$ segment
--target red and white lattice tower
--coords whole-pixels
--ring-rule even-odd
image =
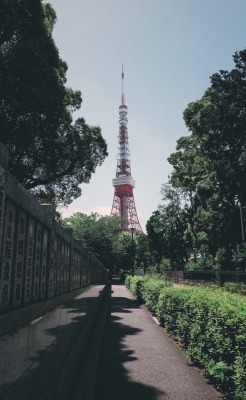
[[[128,139],[127,122],[128,124],[127,113],[127,107],[125,103],[124,86],[124,79],[123,64],[122,67],[122,89],[121,104],[119,107],[119,124],[118,147],[117,163],[116,172],[116,176],[112,181],[113,185],[115,189],[113,203],[111,212],[111,216],[116,216],[121,218],[123,230],[136,233],[143,234],[138,218],[134,199],[133,190],[135,186],[135,182],[131,175],[130,158],[130,153]]]

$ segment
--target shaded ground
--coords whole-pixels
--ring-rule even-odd
[[[107,323],[104,335],[98,373],[97,383],[93,400],[170,400],[215,400],[220,398],[213,388],[206,383],[189,361],[166,334],[164,330],[156,325],[148,311],[139,306],[137,302],[125,286],[121,285],[112,285],[111,317]]]
[[[32,322],[28,325],[20,328],[0,338],[0,399],[7,400],[53,400],[57,398],[61,400],[71,399],[71,393],[74,388],[74,380],[86,353],[85,347],[88,342],[88,336],[92,336],[90,328],[95,332],[94,321],[100,320],[103,306],[100,308],[97,316],[97,300],[100,292],[105,285],[97,285],[86,290],[76,298],[58,307]]]

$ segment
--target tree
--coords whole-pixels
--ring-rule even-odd
[[[72,216],[61,221],[62,225],[73,229],[76,238],[81,239],[91,252],[95,254],[105,267],[111,270],[117,259],[118,244],[117,239],[121,232],[121,228],[119,226],[118,218],[105,216],[101,216],[95,212],[88,215],[78,212]]]
[[[107,154],[107,146],[99,127],[89,127],[83,118],[79,118],[73,125],[72,120],[72,112],[79,109],[82,101],[80,92],[65,87],[67,66],[65,62],[59,57],[59,53],[52,38],[52,31],[56,18],[55,12],[49,4],[42,4],[40,0],[1,1],[0,10],[0,125],[0,141],[9,149],[9,169],[21,183],[43,201],[61,202],[67,204],[80,195],[79,183],[88,182],[97,165],[101,165]]]
[[[195,251],[207,259],[211,258],[214,264],[218,263],[223,268],[232,268],[231,264],[241,240],[240,231],[239,204],[244,206],[246,201],[246,186],[245,181],[246,165],[246,50],[234,54],[235,68],[230,71],[221,71],[211,77],[211,85],[206,91],[201,99],[188,105],[184,113],[184,118],[186,125],[191,132],[190,136],[181,138],[177,141],[177,151],[168,158],[174,169],[171,175],[170,183],[181,191],[186,205],[186,212]]]
[[[146,227],[147,234],[148,240],[148,245],[150,253],[151,263],[154,264],[159,264],[163,256],[161,232],[157,231],[156,232],[155,226],[158,219],[160,215],[160,211],[156,210],[158,211],[153,212],[152,215],[147,222]]]
[[[136,249],[135,239],[133,235],[133,240],[132,242],[132,237],[130,233],[122,231],[118,238],[118,256],[116,264],[116,271],[114,272],[118,273],[121,270],[130,272],[134,266],[135,258],[135,247]]]
[[[94,253],[103,264],[107,268],[113,273],[118,273],[120,269],[123,270],[128,270],[131,266],[132,256],[131,249],[131,236],[128,232],[123,232],[121,226],[120,226],[118,217],[101,216],[95,212],[88,215],[81,213],[77,213],[72,216],[61,221],[62,225],[73,229],[76,237],[83,240],[84,243],[92,253]]]
[[[205,259],[210,254],[215,257],[218,245],[221,241],[221,235],[223,230],[221,226],[221,217],[223,221],[223,214],[220,205],[219,189],[214,170],[211,165],[203,154],[199,142],[195,136],[191,136],[180,138],[177,143],[177,152],[173,154],[169,157],[169,162],[173,165],[174,169],[171,175],[170,183],[182,193],[183,200],[185,204],[185,210],[188,226],[190,249],[192,256],[196,261],[197,255],[202,255]]]
[[[60,221],[62,225],[73,229],[75,237],[82,240],[91,252],[95,254],[105,267],[109,269],[111,273],[119,274],[120,270],[125,271],[129,271],[132,267],[132,237],[130,233],[123,231],[118,217],[102,216],[96,213],[92,213],[88,215],[79,212],[70,217],[64,219]],[[133,244],[134,261],[141,263],[143,263],[146,257],[146,243],[142,242],[143,235],[133,236]],[[140,247],[143,255],[138,254],[138,248],[140,253]]]
[[[246,163],[246,149],[245,145],[246,127],[246,50],[234,54],[235,68],[230,71],[221,71],[211,77],[211,85],[200,100],[190,104],[184,112],[184,118],[187,126],[199,144],[204,158],[210,163],[215,175],[218,187],[221,192],[231,204],[235,203],[235,199],[239,199],[243,205],[246,201],[246,187],[245,183]]]
[[[149,247],[148,236],[144,234],[140,234],[142,235],[136,235],[135,238],[135,263],[138,268],[143,268],[145,273],[147,269],[150,265],[151,264],[150,253]]]
[[[170,268],[180,270],[184,268],[185,259],[188,259],[186,244],[184,238],[184,234],[186,230],[187,226],[186,216],[184,211],[181,206],[181,199],[179,191],[169,185],[163,185],[162,189],[162,193],[164,204],[159,206],[159,214],[154,220],[154,231],[160,234],[162,245],[162,258],[170,261]]]

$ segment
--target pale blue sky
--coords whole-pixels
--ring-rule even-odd
[[[121,99],[121,64],[124,62],[126,103],[128,107],[128,128],[132,175],[136,182],[134,194],[138,214],[143,230],[146,223],[161,201],[161,185],[166,182],[171,171],[167,158],[175,149],[177,139],[188,133],[183,121],[183,112],[189,103],[200,98],[210,83],[209,77],[221,69],[231,69],[233,65],[232,55],[237,51],[246,48],[246,0],[68,0],[50,0],[58,16],[54,32],[54,39],[62,58],[68,63],[67,85],[82,92],[83,102],[80,111],[76,113],[76,117],[83,116],[90,125],[99,125],[108,144],[109,155],[101,167],[98,167],[89,184],[82,185],[82,196],[73,202],[63,213],[64,217],[78,211],[88,213],[96,211],[103,215],[110,214],[114,191],[111,180],[115,177],[116,163],[118,126],[118,109]]]

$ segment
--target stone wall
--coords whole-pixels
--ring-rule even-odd
[[[5,147],[0,144],[0,313],[6,312],[28,306],[75,290],[86,286],[90,284],[106,282],[108,276],[107,271],[99,261],[81,243],[73,238],[72,230],[62,228],[55,220],[55,211],[52,205],[40,205],[8,171],[8,153]]]

